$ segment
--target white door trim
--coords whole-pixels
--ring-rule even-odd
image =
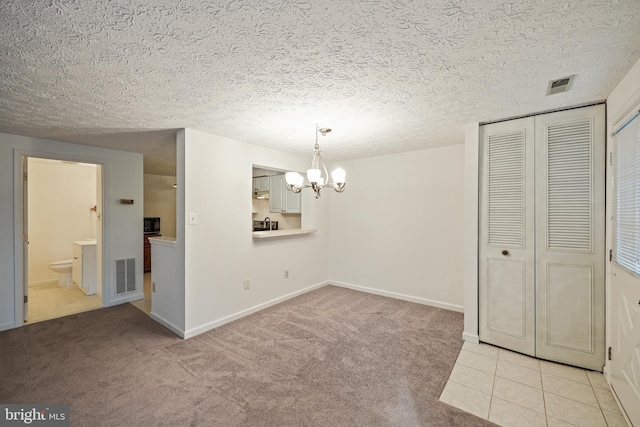
[[[466,342],[479,343],[479,312],[478,308],[479,300],[478,271],[479,249],[478,245],[479,227],[479,165],[480,131],[479,122],[465,124],[465,167],[464,190],[464,329],[462,337]]]

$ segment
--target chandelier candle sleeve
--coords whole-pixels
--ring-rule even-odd
[[[343,168],[338,168],[330,174],[334,182],[330,182],[327,170],[321,157],[318,141],[318,132],[324,136],[332,130],[328,128],[319,128],[316,124],[316,142],[314,147],[314,151],[311,168],[307,170],[307,176],[308,184],[304,184],[304,180],[303,176],[296,172],[287,172],[285,175],[287,189],[295,193],[301,192],[302,188],[311,188],[314,192],[314,197],[319,199],[321,190],[327,186],[332,186],[336,192],[343,192],[345,187],[345,178],[346,174]]]

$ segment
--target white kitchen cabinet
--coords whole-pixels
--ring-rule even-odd
[[[259,177],[253,178],[253,190],[254,192],[258,192],[269,191],[270,189],[270,180],[268,176],[264,176],[266,177]]]
[[[300,193],[294,193],[288,189],[287,190],[285,176],[283,175],[270,176],[270,196],[269,200],[271,213],[301,213],[301,197]]]
[[[97,283],[97,274],[96,263],[97,257],[95,241],[73,241],[73,255],[72,278],[75,285],[87,295],[92,295],[96,293]]]

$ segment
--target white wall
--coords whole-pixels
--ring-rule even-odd
[[[143,239],[141,235],[143,212],[143,158],[140,154],[20,136],[0,133],[0,218],[0,330],[22,326],[22,255],[20,250],[14,252],[14,248],[20,248],[22,233],[20,223],[21,202],[20,159],[22,155],[101,164],[104,189],[98,212],[104,220],[100,223],[104,229],[103,244],[104,261],[99,280],[104,280],[103,289],[107,306],[142,298]],[[114,260],[135,257],[137,266],[136,277],[140,290],[121,297],[115,297]],[[134,205],[119,205],[119,199],[134,199]],[[97,230],[99,236],[103,230]]]
[[[163,236],[176,237],[176,188],[173,187],[177,182],[176,176],[168,176],[148,174],[144,174],[144,217],[160,217],[161,221],[161,233]]]
[[[305,190],[303,197],[303,228],[317,228],[319,232],[306,235],[254,240],[251,233],[252,206],[246,190],[252,186],[252,168],[253,164],[284,170],[306,170],[312,157],[303,158],[192,130],[186,128],[184,148],[184,180],[178,175],[178,204],[180,209],[182,191],[184,191],[184,214],[197,213],[198,225],[185,225],[184,235],[186,336],[192,336],[271,303],[326,283],[328,276],[329,196],[316,200]],[[243,290],[244,279],[251,280],[251,290]],[[290,270],[290,278],[283,279],[284,270]],[[182,231],[178,229],[178,250]],[[178,170],[180,176],[180,148]]]
[[[631,108],[638,109],[640,100],[640,61],[639,59],[627,74],[614,89],[607,99],[607,154],[613,151],[613,139],[610,134],[616,127],[620,125],[620,120],[628,113]],[[612,316],[613,311],[611,306],[612,296],[612,278],[611,263],[607,263],[606,288],[606,299],[607,303],[606,312],[606,338],[605,349],[615,344],[611,342],[613,325],[616,320]],[[606,218],[611,218],[612,214],[612,197],[613,193],[611,168],[607,168],[607,199],[606,203],[607,207]],[[607,231],[607,253],[612,247],[612,223],[609,219],[606,223]],[[605,374],[608,378],[610,361],[605,359]]]
[[[70,164],[45,159],[29,158],[28,172],[29,176],[28,184],[29,264],[29,286],[58,281],[58,274],[47,267],[50,262],[72,259],[73,241],[96,238],[97,212],[89,210],[97,204],[96,193],[96,165],[81,163]]]
[[[331,194],[330,225],[330,275],[331,283],[461,311],[463,302],[463,211],[464,145],[458,145],[344,162],[340,164],[347,172],[347,184],[344,194]]]

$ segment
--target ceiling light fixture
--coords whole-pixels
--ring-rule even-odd
[[[318,142],[318,133],[324,136],[332,130],[328,128],[319,128],[316,124],[316,131],[314,151],[311,168],[307,170],[307,179],[310,184],[304,184],[304,180],[303,176],[296,172],[287,172],[285,175],[286,185],[289,190],[295,193],[301,192],[302,188],[312,188],[316,199],[320,197],[320,193],[323,188],[327,186],[331,186],[339,193],[343,192],[345,187],[345,172],[343,168],[338,168],[333,171],[331,175],[333,182],[329,182],[327,169],[321,157]]]

